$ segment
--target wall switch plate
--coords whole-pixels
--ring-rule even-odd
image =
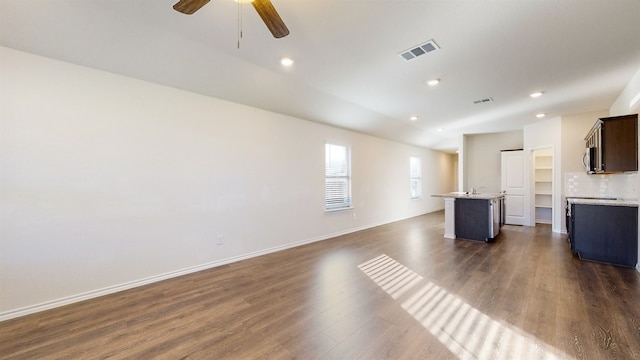
[[[217,245],[222,245],[224,242],[224,238],[222,234],[219,234],[217,237]]]

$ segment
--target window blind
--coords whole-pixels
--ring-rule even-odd
[[[422,190],[421,181],[421,162],[420,158],[414,157],[410,157],[410,191],[412,199],[417,199],[421,197],[421,188]]]
[[[325,160],[326,164],[325,171],[326,180],[325,183],[325,210],[333,210],[351,207],[350,153],[348,147],[337,145],[327,143],[325,146]]]

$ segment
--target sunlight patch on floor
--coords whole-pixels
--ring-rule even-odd
[[[570,357],[554,348],[515,327],[493,319],[446,290],[424,279],[419,275],[386,255],[381,255],[357,266],[396,301],[406,294],[406,299],[399,305],[460,359],[564,359]]]

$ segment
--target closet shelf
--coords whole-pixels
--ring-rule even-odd
[[[534,161],[534,179],[535,183],[534,192],[535,197],[534,201],[535,211],[535,223],[541,223],[548,224],[552,223],[552,219],[553,207],[552,203],[553,199],[553,157],[550,155],[541,153],[541,151],[537,151],[533,153]]]

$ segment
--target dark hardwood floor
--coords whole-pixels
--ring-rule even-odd
[[[572,256],[564,236],[552,234],[549,226],[525,227],[505,226],[495,243],[444,239],[443,212],[437,212],[304,246],[224,266],[0,323],[0,359],[13,359],[343,359],[640,359],[640,274],[633,269],[580,261]]]

